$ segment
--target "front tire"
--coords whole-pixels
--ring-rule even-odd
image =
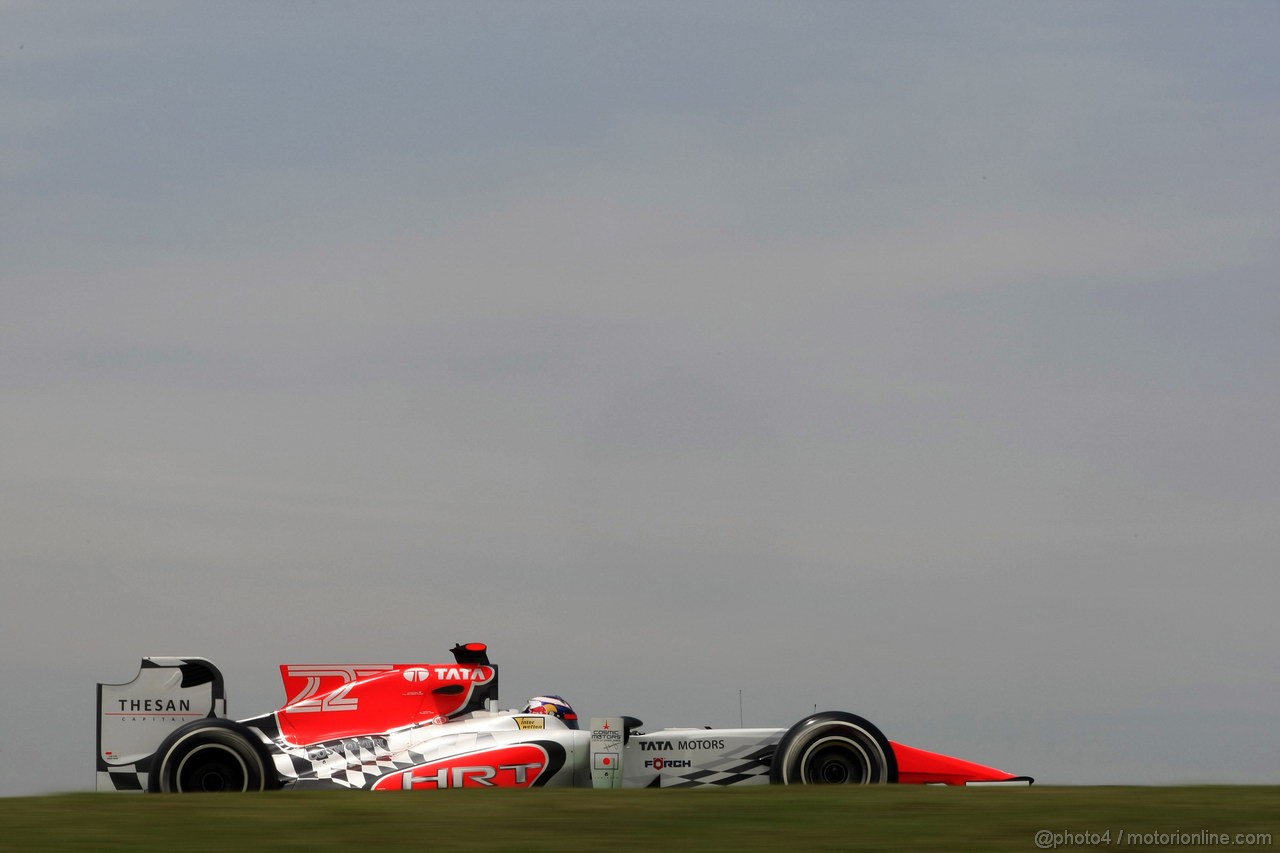
[[[217,718],[207,718],[184,725],[174,730],[164,741],[154,755],[148,787],[151,792],[166,793],[198,793],[263,791],[269,787],[269,760],[246,727],[233,721]]]
[[[769,770],[771,782],[779,784],[880,784],[897,782],[898,776],[896,757],[888,740],[878,728],[863,718],[846,712],[824,712],[807,717],[788,730],[779,743]]]

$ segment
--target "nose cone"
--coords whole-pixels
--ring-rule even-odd
[[[897,761],[899,783],[960,785],[979,784],[1032,784],[1031,777],[1013,775],[1001,770],[946,755],[930,752],[898,743],[891,742]]]

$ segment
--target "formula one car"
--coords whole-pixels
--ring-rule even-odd
[[[582,730],[570,705],[558,696],[535,697],[523,710],[496,711],[498,673],[482,643],[455,645],[449,664],[287,664],[280,667],[287,700],[280,710],[239,721],[227,720],[223,675],[208,659],[190,657],[144,657],[136,678],[124,684],[98,684],[97,790],[106,791],[196,792],[331,788],[409,790],[480,787],[687,787],[768,784],[835,784],[912,783],[956,785],[1031,784],[1032,779],[891,742],[870,722],[846,711],[816,713],[787,728],[672,728],[642,733],[640,720],[624,716],[592,718],[590,730]]]

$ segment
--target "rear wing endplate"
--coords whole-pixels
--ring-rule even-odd
[[[198,657],[147,657],[142,659],[138,673],[133,680],[122,684],[97,684],[96,789],[100,791],[145,791],[152,755],[170,731],[190,721],[206,717],[224,717],[226,713],[225,689],[222,674],[210,660]]]

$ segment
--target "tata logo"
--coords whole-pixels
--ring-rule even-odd
[[[466,666],[418,666],[404,669],[401,673],[406,680],[412,682],[422,682],[434,679],[441,681],[484,683],[490,681],[494,675],[491,667],[483,666],[470,667]]]
[[[721,750],[725,748],[725,740],[718,738],[702,738],[698,739],[671,741],[638,741],[641,751],[706,750]]]
[[[288,710],[293,713],[357,711],[360,698],[348,695],[350,690],[359,681],[395,670],[395,664],[349,665],[321,665],[306,664],[286,666],[286,675],[291,678],[302,678],[306,681],[287,702]],[[484,684],[494,679],[495,671],[491,666],[416,666],[404,668],[401,672],[404,679],[412,683],[419,683],[433,680],[456,683]]]
[[[461,666],[437,666],[431,668],[431,672],[437,680],[448,681],[469,681],[475,683],[484,683],[490,681],[493,676],[493,668],[486,666],[477,666],[473,667]]]

